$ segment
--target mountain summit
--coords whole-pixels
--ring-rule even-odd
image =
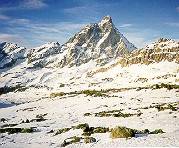
[[[117,29],[114,25],[110,16],[106,16],[98,23],[90,24],[85,27],[73,37],[69,39],[69,41],[63,45],[68,49],[67,55],[64,58],[60,64],[61,65],[62,63],[62,66],[67,64],[74,65],[80,65],[87,62],[91,60],[95,60],[100,64],[104,64],[108,62],[112,59],[114,59],[125,54],[134,49],[135,49],[135,46],[128,41]]]
[[[58,47],[59,52],[57,51],[53,52],[54,59],[50,57],[50,61],[46,59],[36,58],[39,57],[45,57],[41,55],[44,50],[46,54],[47,53],[48,49],[52,51],[52,47],[48,48],[48,46],[42,47],[47,49],[43,50],[39,49],[41,52],[40,51],[41,56],[38,56],[38,54],[37,50],[34,50],[35,54],[33,54],[33,50],[29,56],[29,61],[33,61],[37,62],[36,64],[40,63],[44,65],[48,65],[49,63],[53,63],[57,66],[59,67],[70,66],[78,66],[91,60],[93,60],[97,62],[97,64],[102,65],[107,63],[113,59],[115,59],[118,57],[122,56],[130,51],[134,49],[136,49],[136,47],[127,40],[118,30],[114,25],[110,16],[106,16],[98,23],[90,24],[81,29],[81,31],[76,34],[60,47]],[[48,57],[53,55],[49,54],[46,56]],[[36,60],[39,59],[38,61]]]

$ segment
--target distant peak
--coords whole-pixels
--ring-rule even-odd
[[[8,42],[2,42],[1,44],[0,42],[1,49],[2,47],[5,48],[19,48],[19,46],[17,44]]]
[[[160,43],[160,42],[164,42],[172,40],[170,39],[164,38],[160,38],[156,41]]]
[[[107,15],[108,16],[104,16],[102,20],[111,21],[112,21],[112,20],[111,16]]]
[[[108,15],[106,16],[104,16],[99,24],[102,26],[104,24],[108,23],[112,23],[112,18]]]
[[[2,42],[1,44],[0,42],[0,46],[3,46],[7,44],[7,42]]]
[[[46,44],[48,44],[54,46],[60,46],[60,43],[58,42],[50,42]]]
[[[57,47],[61,45],[57,42],[48,42],[38,47],[35,47],[35,49],[39,49],[38,50],[42,48],[44,49],[47,48],[45,49]]]

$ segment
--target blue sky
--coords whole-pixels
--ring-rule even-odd
[[[154,41],[158,38],[163,37],[175,39],[179,40],[179,0],[0,0],[0,42],[6,41],[18,43],[19,45],[31,48],[51,41],[58,41],[61,43],[63,43],[69,39],[74,33],[78,32],[81,28],[87,24],[92,23],[99,22],[103,16],[107,15],[111,16],[115,25],[119,30],[129,41],[133,43],[138,47],[142,47],[150,42]]]

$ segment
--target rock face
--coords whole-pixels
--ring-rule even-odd
[[[176,61],[174,62],[179,63],[179,42],[173,41],[175,40],[161,38],[157,41],[151,44],[152,45],[147,45],[145,48],[132,51],[131,53],[127,55],[118,62],[121,64],[123,65],[121,66],[125,66],[133,64],[147,64],[147,65],[151,63],[164,61],[166,60],[171,62],[172,61]]]
[[[1,43],[0,46],[0,69],[6,68],[11,66],[15,64],[17,61],[25,58],[25,54],[26,48],[22,47],[20,47],[16,44],[4,42],[5,43]]]
[[[104,64],[108,62],[112,59],[114,59],[125,54],[134,49],[136,49],[134,45],[129,42],[117,29],[114,25],[110,16],[105,16],[101,21],[101,22],[97,24],[98,23],[88,25],[85,27],[78,33],[73,37],[66,43],[63,46],[68,50],[66,55],[64,57],[58,64],[58,66],[62,67],[66,65],[70,65],[71,66],[75,65],[77,66],[87,62],[91,60],[96,60],[99,65]]]
[[[59,52],[61,48],[60,44],[57,42],[52,42],[45,44],[39,47],[31,49],[29,53],[28,54],[28,63],[30,63],[37,60],[42,59],[54,54],[59,53]]]
[[[68,40],[65,44],[61,46],[58,44],[59,45],[50,44],[50,46],[46,44],[42,46],[31,50],[31,51],[28,57],[29,57],[29,63],[34,62],[34,63],[45,66],[52,63],[56,63],[54,65],[58,67],[70,66],[78,66],[85,63],[89,62],[90,60],[94,60],[98,63],[97,64],[101,65],[105,64],[111,60],[116,58],[122,56],[132,50],[136,49],[134,45],[129,42],[117,29],[114,25],[110,16],[106,16],[98,23],[88,25],[85,27],[73,37]],[[49,58],[52,54],[55,58]]]
[[[28,63],[34,63],[32,64],[36,67],[43,67],[47,65],[54,60],[49,60],[51,56],[62,53],[61,46],[58,42],[49,42],[49,43],[42,45],[42,46],[31,49],[27,56],[28,60]]]

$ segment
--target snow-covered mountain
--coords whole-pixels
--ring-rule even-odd
[[[33,62],[37,65],[42,65],[46,66],[50,63],[54,63],[55,66],[59,67],[70,66],[70,67],[75,65],[78,66],[85,63],[89,62],[90,60],[94,60],[98,63],[96,64],[102,65],[107,63],[113,59],[115,59],[137,48],[125,38],[118,30],[114,25],[110,16],[105,16],[101,21],[101,22],[88,25],[85,27],[73,37],[68,40],[65,44],[60,47],[60,45],[59,44],[51,43],[46,44],[31,50],[31,52],[29,55],[29,63]],[[49,58],[47,57],[52,56]],[[58,54],[61,53],[60,55]],[[59,55],[54,55],[57,54]]]
[[[179,42],[169,39],[162,38],[151,44],[141,49],[137,49],[115,28],[111,18],[109,16],[102,18],[102,21],[97,24],[88,25],[61,46],[58,42],[51,42],[29,50],[11,43],[1,43],[0,48],[0,147],[16,148],[23,147],[51,147],[51,148],[63,146],[80,147],[94,147],[149,146],[178,146],[179,136],[179,106]]]
[[[55,62],[53,61],[58,60],[53,57],[53,55],[59,56],[58,55],[62,54],[63,51],[61,45],[57,42],[51,42],[47,43],[39,47],[38,47],[31,49],[27,56],[28,60],[28,64],[32,63],[33,65],[33,67],[43,67],[49,64]]]
[[[46,44],[45,44],[39,47],[38,47],[31,49],[29,53],[28,54],[28,63],[30,63],[37,60],[41,59],[46,58],[54,54],[60,53],[61,46],[60,45],[58,42],[51,42]]]
[[[89,61],[92,59],[94,59],[100,64],[109,62],[111,59],[115,59],[127,53],[132,50],[136,49],[134,45],[129,42],[117,29],[114,25],[110,16],[106,16],[97,24],[98,23],[88,25],[84,28],[67,42],[67,43],[64,44],[65,47],[69,49],[66,55],[60,63],[60,65],[64,65],[68,64],[73,65],[80,65]]]
[[[14,66],[13,65],[20,60],[25,58],[25,56],[26,48],[22,47],[20,47],[16,44],[4,42],[5,43],[1,43],[0,46],[0,69],[4,69],[3,68]]]

